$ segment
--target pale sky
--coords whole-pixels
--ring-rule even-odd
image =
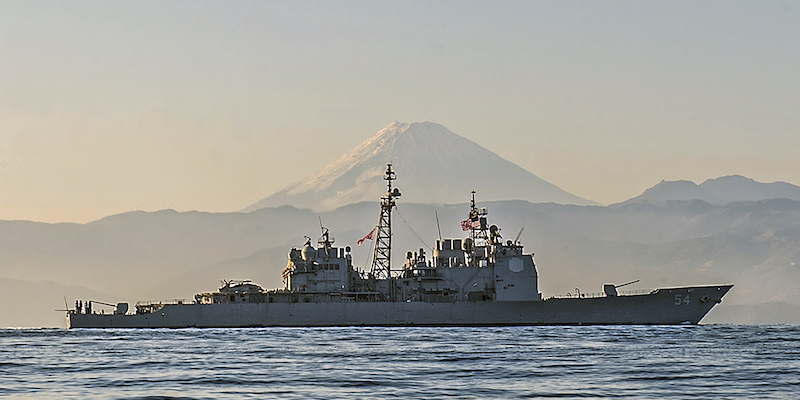
[[[605,204],[624,201],[663,180],[703,180],[737,173],[763,182],[784,181],[800,185],[800,1],[548,1],[321,1],[187,2],[31,1],[0,1],[0,218],[55,222],[87,222],[124,211],[170,209],[220,212],[237,211],[322,168],[391,122],[435,121],[573,194]]]

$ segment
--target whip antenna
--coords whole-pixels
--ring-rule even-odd
[[[442,236],[439,222],[438,215],[438,211],[435,210],[436,222],[438,233],[439,239],[441,243],[442,240]]]
[[[522,233],[525,228],[524,225],[520,230],[516,237],[514,241],[514,242],[516,245],[518,241],[521,236]]]

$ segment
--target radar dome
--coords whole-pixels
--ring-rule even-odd
[[[314,248],[313,247],[309,245],[305,245],[302,250],[302,259],[305,261],[311,261],[314,257],[316,252]]]

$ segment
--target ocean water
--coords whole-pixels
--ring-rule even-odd
[[[248,329],[120,330],[0,329],[0,399],[228,399],[444,398],[467,399],[502,398],[686,398],[719,399],[723,398],[800,399],[800,326],[788,325],[757,326],[703,325],[693,326],[511,327],[487,328],[279,328]]]

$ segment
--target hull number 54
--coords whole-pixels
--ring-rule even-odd
[[[690,303],[690,296],[688,295],[684,296],[680,295],[675,295],[675,297],[674,304],[678,306],[683,305],[689,305]]]

